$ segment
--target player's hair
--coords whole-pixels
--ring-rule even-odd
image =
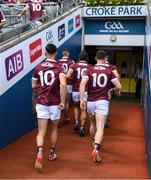
[[[104,59],[108,56],[107,55],[106,51],[102,50],[100,50],[96,52],[96,59],[103,59],[106,60]]]
[[[81,51],[79,55],[79,60],[82,60],[88,62],[89,58],[88,60],[88,53],[85,51]]]
[[[63,50],[62,55],[65,56],[69,56],[70,54],[69,50],[67,48]]]
[[[50,55],[52,55],[56,53],[57,51],[57,49],[55,45],[53,44],[47,44],[47,46],[45,48],[46,52]]]

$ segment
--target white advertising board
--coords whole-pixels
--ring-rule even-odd
[[[58,48],[59,47],[65,42],[79,30],[80,30],[82,26],[81,15],[81,9],[79,9],[63,19],[50,27],[41,32],[40,32],[20,43],[5,51],[0,54],[0,60],[1,58],[0,65],[0,95],[1,95],[5,92],[22,78],[28,73],[38,64],[45,59],[45,55],[44,54],[45,50],[45,46],[50,42],[55,44]]]

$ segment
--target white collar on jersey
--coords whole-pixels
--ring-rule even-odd
[[[94,65],[101,65],[105,66],[105,63],[99,63],[97,64]]]
[[[87,62],[83,60],[79,60],[79,63],[83,62],[81,63],[85,63]]]
[[[53,61],[51,62],[56,62],[56,60],[52,59],[46,59],[46,61],[51,61],[49,62]]]

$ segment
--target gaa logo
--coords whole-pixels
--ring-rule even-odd
[[[123,30],[124,28],[122,24],[120,23],[122,22],[116,21],[112,21],[114,22],[108,21],[105,23],[105,28],[108,30]]]

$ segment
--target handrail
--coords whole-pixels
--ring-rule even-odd
[[[53,20],[54,18],[62,16],[65,12],[69,12],[69,10],[73,9],[70,7],[74,7],[74,1],[65,0],[63,5],[59,8],[60,7],[56,7],[53,11],[53,9],[50,10],[47,15],[37,19],[33,21],[29,21],[28,14],[27,14],[21,17],[23,18],[19,20],[17,14],[11,15],[6,15],[6,18],[11,20],[11,18],[15,18],[18,20],[14,20],[12,24],[9,24],[2,28],[2,33],[0,33],[0,46],[8,41],[10,41],[10,39],[19,38],[21,34],[25,34],[25,32],[32,31],[33,29],[30,29],[28,28],[31,23],[35,23],[37,21],[41,21],[43,22],[42,25]],[[45,7],[48,6],[53,6],[53,7],[57,6],[57,3],[44,3]],[[38,30],[41,25],[38,27],[39,26],[33,28]],[[14,32],[14,37],[11,37],[11,33]],[[24,22],[22,22],[22,19],[24,19]],[[14,6],[16,7],[17,5],[15,4]],[[15,33],[16,31],[17,33],[17,34]],[[20,4],[19,5],[20,7]]]
[[[17,32],[17,30],[18,30],[19,34],[18,36],[18,34],[0,43],[0,52],[2,52],[15,44],[16,44],[30,37],[36,33],[37,33],[49,27],[54,24],[60,20],[65,18],[68,15],[73,12],[82,7],[82,5],[79,5],[74,7],[73,8],[69,10],[71,11],[62,12],[64,13],[60,14],[54,18],[45,22],[40,26],[38,26],[31,30],[26,31],[22,33],[19,32],[20,28],[23,29],[23,28],[27,28],[27,26],[29,26],[31,22],[29,22],[18,27],[15,27],[16,31],[15,32]],[[7,35],[8,32],[4,32],[3,34],[4,36]],[[8,26],[8,28],[12,28],[14,26]],[[0,39],[2,34],[0,32]],[[47,19],[47,16],[46,17]]]

